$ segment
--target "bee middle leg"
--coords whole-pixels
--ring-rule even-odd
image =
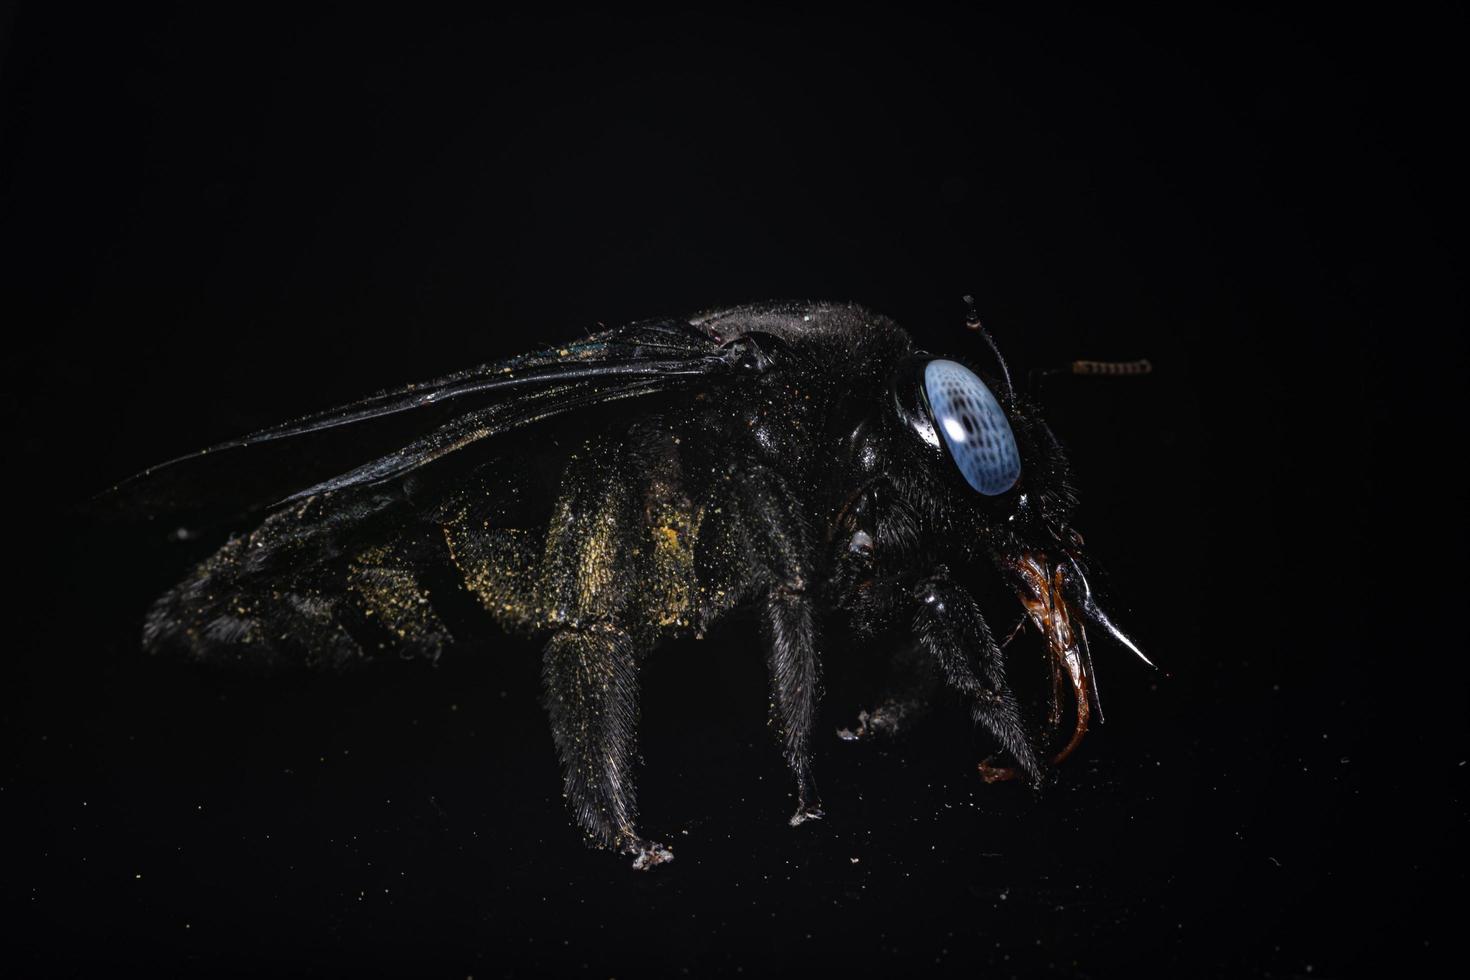
[[[797,808],[790,820],[792,827],[824,816],[811,771],[809,743],[814,720],[819,682],[813,616],[810,600],[803,591],[780,584],[771,589],[762,604],[760,615],[761,632],[766,646],[774,702],[784,757],[797,782]]]
[[[759,571],[758,621],[767,656],[775,716],[783,755],[797,782],[797,808],[789,822],[795,826],[824,816],[811,771],[810,746],[820,684],[814,604],[808,592],[813,556],[806,527],[794,499],[779,476],[759,466],[739,476],[742,489],[741,522],[751,559]]]

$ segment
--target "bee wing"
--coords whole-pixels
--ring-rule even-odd
[[[235,439],[154,466],[94,497],[93,509],[114,515],[151,519],[165,514],[183,519],[225,518],[325,492],[370,485],[400,476],[478,442],[567,412],[763,371],[770,361],[750,338],[723,344],[701,328],[677,320],[654,320],[605,331],[580,341],[520,356],[374,396]]]

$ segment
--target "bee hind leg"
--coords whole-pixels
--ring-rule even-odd
[[[543,671],[546,705],[563,772],[565,797],[579,825],[598,846],[611,847],[632,858],[635,870],[646,870],[674,859],[672,850],[665,845],[644,839],[636,830],[636,797],[632,766],[636,753],[636,727],[638,704],[636,654],[632,640],[624,630],[605,622],[586,626],[564,628],[551,637],[544,652]]]

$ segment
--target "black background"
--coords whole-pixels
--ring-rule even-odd
[[[1457,948],[1448,924],[1464,886],[1463,481],[1454,475],[1463,312],[1451,88],[1461,23],[1400,7],[1380,19],[1191,6],[1190,14],[1100,15],[1062,6],[1015,13],[456,16],[343,8],[271,13],[249,6],[125,12],[24,4],[0,23],[0,172],[8,487],[3,723],[5,958],[23,974],[148,965],[176,971],[397,972],[442,976],[837,971],[1097,975],[1158,967],[1189,974],[1324,976],[1421,965]],[[676,847],[676,863],[645,876],[580,845],[563,810],[551,742],[538,706],[536,647],[509,638],[431,668],[411,664],[341,677],[260,679],[143,657],[136,632],[146,601],[179,576],[191,556],[159,539],[80,523],[71,506],[140,466],[312,409],[632,319],[766,298],[852,298],[892,315],[932,350],[967,352],[958,296],[971,291],[1014,365],[1049,366],[1077,357],[1153,359],[1150,379],[1059,385],[1048,400],[1086,491],[1081,523],[1122,599],[1121,613],[1165,669],[1151,674],[1120,650],[1099,651],[1107,719],[1041,800],[974,775],[984,745],[954,712],[890,748],[837,742],[865,693],[863,655],[830,648],[818,764],[829,819],[791,831],[789,786],[765,726],[764,674],[745,623],[663,652],[644,673],[642,825]]]

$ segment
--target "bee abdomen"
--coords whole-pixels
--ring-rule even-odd
[[[400,537],[391,543],[348,549],[313,541],[311,548],[291,531],[289,514],[277,514],[249,535],[234,537],[155,603],[144,622],[144,647],[154,652],[177,652],[199,660],[245,664],[265,668],[298,666],[337,669],[380,657],[436,658],[453,639],[436,604],[434,591],[419,578],[425,559],[414,535]]]

